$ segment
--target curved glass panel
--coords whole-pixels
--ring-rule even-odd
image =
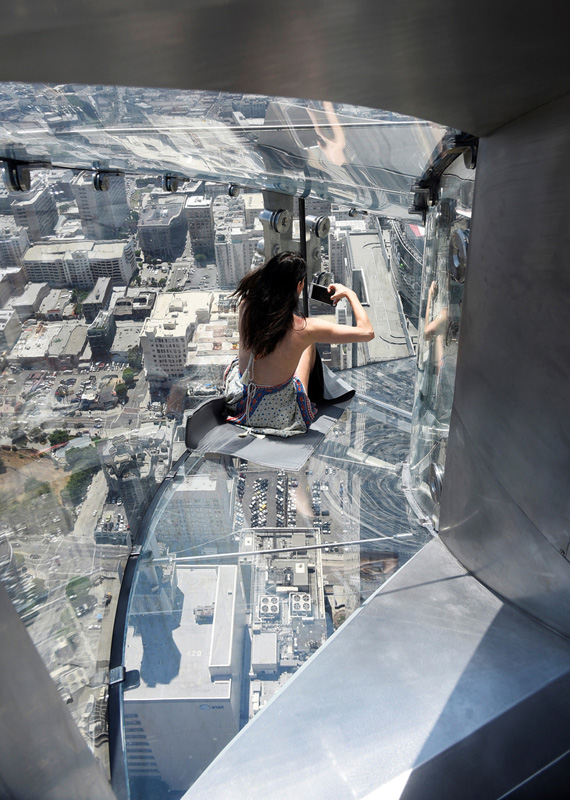
[[[0,99],[0,157],[46,160],[55,166],[91,170],[95,167],[127,173],[174,174],[183,178],[233,182],[252,188],[273,189],[287,194],[319,197],[334,202],[378,211],[388,216],[406,216],[410,187],[440,145],[445,129],[434,124],[373,109],[308,101],[184,91],[95,86],[28,84],[3,84]]]
[[[300,472],[270,469],[227,456],[190,457],[169,482],[148,527],[130,599],[124,661],[130,679],[124,693],[124,719],[131,798],[158,798],[185,791],[222,748],[346,619],[429,539],[429,533],[412,517],[401,489],[400,470],[408,449],[410,404],[414,367],[412,358],[396,362],[350,370],[342,374],[358,388],[357,397]]]
[[[186,787],[219,749],[341,622],[423,543],[428,535],[410,516],[401,489],[400,468],[408,448],[415,364],[411,360],[417,320],[405,302],[419,305],[413,284],[407,291],[394,258],[396,219],[407,214],[408,191],[440,144],[444,128],[370,109],[271,98],[102,87],[3,84],[0,88],[0,154],[10,190],[0,187],[0,489],[0,577],[87,742],[103,765],[108,765],[107,703],[110,645],[120,585],[131,546],[146,540],[130,608],[126,667],[141,680],[124,693],[129,772],[137,796],[144,775],[158,786]],[[268,232],[258,217],[268,201],[257,189],[279,191],[278,199],[304,195],[307,216],[330,216],[331,234],[321,241],[310,233],[315,262],[358,293],[372,320],[377,338],[363,345],[323,347],[322,361],[347,375],[359,394],[301,474],[249,468],[231,459],[189,459],[172,483],[166,476],[185,451],[184,428],[188,410],[220,391],[223,371],[237,351],[237,320],[227,296],[260,257],[256,245]],[[239,667],[240,701],[220,736],[207,734],[193,771],[174,782],[147,759],[149,751],[130,706],[139,697],[152,706],[192,674],[192,659],[183,648],[188,624],[203,632],[217,627],[205,611],[197,623],[194,608],[207,607],[229,567],[240,577],[240,597],[227,613],[240,620],[244,635],[234,645],[248,663]],[[284,549],[278,535],[258,531],[269,526],[288,531],[308,577],[297,589],[311,599],[292,600],[261,579],[269,569],[294,569],[273,563],[271,549]],[[252,676],[247,641],[261,612],[262,642],[278,642],[280,664],[267,680]],[[289,626],[280,635],[260,602],[279,595],[279,613]],[[311,637],[306,635],[309,616],[294,614],[290,602],[310,602],[315,624]],[[160,486],[164,489],[146,529],[142,521]],[[194,578],[212,573],[200,602]],[[237,197],[220,180],[247,186]],[[335,320],[350,324],[349,310],[340,308]],[[290,241],[299,242],[299,225],[295,217]],[[313,302],[309,313],[330,313]],[[257,555],[234,555],[254,546]],[[246,528],[257,530],[246,544]]]
[[[426,224],[426,247],[421,296],[417,356],[417,374],[410,455],[410,476],[412,492],[422,511],[437,527],[454,386],[464,284],[466,273],[475,170],[467,170],[460,157],[444,173],[440,186],[439,203],[428,212]]]

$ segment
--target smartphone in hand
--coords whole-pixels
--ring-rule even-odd
[[[309,287],[309,299],[317,301],[333,306],[331,295],[328,290],[328,287],[317,283],[311,283]]]

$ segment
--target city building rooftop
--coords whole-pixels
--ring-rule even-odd
[[[140,322],[124,321],[117,321],[115,335],[111,349],[111,353],[118,354],[127,352],[139,344],[142,324]]]
[[[19,339],[14,346],[10,355],[10,360],[25,359],[23,360],[41,359],[46,357],[53,339],[62,334],[63,329],[63,322],[49,324],[40,322],[29,327],[24,331]]]
[[[103,300],[108,287],[111,282],[111,278],[107,277],[99,277],[97,280],[93,288],[89,294],[84,300],[84,304],[99,302]]]
[[[101,258],[108,259],[121,257],[128,242],[124,240],[113,240],[101,242],[83,239],[62,239],[55,241],[50,241],[40,244],[34,245],[28,249],[24,257],[26,261],[50,261],[58,257],[64,258],[66,253],[85,252],[93,259]]]
[[[170,225],[171,221],[180,214],[184,207],[185,201],[185,197],[165,197],[152,194],[148,200],[147,203],[140,213],[139,227],[144,226],[156,227],[157,226],[166,226]]]
[[[126,651],[129,667],[139,669],[141,676],[140,686],[126,693],[125,700],[159,700],[176,699],[213,700],[230,699],[231,681],[227,678],[213,680],[220,669],[224,675],[229,675],[237,594],[237,569],[234,565],[214,566],[188,566],[177,564],[175,570],[177,586],[184,598],[179,625],[171,633],[173,646],[181,653],[193,652],[193,657],[181,659],[179,672],[167,682],[154,684],[145,680],[145,669],[142,662],[144,653],[141,636],[130,627],[127,634]],[[196,608],[215,605],[213,621],[209,623],[198,622],[195,612]],[[147,626],[149,632],[156,623],[152,621],[155,615],[141,615],[137,631]],[[157,670],[153,669],[153,679]]]
[[[20,296],[10,300],[9,303],[13,308],[20,306],[32,304],[37,300],[38,296],[41,292],[45,291],[48,286],[48,283],[29,283],[25,288],[24,292]]]
[[[210,292],[180,292],[178,293],[164,293],[157,296],[152,315],[145,321],[142,333],[157,336],[184,336],[189,325],[208,319],[214,300],[214,294]]]
[[[198,195],[193,195],[186,198],[185,204],[186,208],[195,208],[202,207],[209,208],[211,204],[211,199],[204,196]]]

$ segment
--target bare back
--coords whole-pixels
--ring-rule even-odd
[[[293,326],[270,354],[254,361],[254,381],[257,385],[268,386],[273,386],[281,384],[288,380],[296,371],[303,352],[311,342],[306,335],[307,321],[295,315],[293,319]],[[241,327],[241,312],[240,315],[240,333],[239,366],[242,373],[247,369],[251,351],[244,348],[242,343],[243,339]]]

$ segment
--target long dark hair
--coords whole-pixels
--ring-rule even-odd
[[[254,269],[242,279],[232,295],[238,301],[247,300],[242,311],[242,337],[245,348],[253,351],[258,358],[269,355],[293,326],[293,316],[298,304],[298,283],[306,277],[307,264],[298,254],[291,252],[281,252],[263,265]]]

